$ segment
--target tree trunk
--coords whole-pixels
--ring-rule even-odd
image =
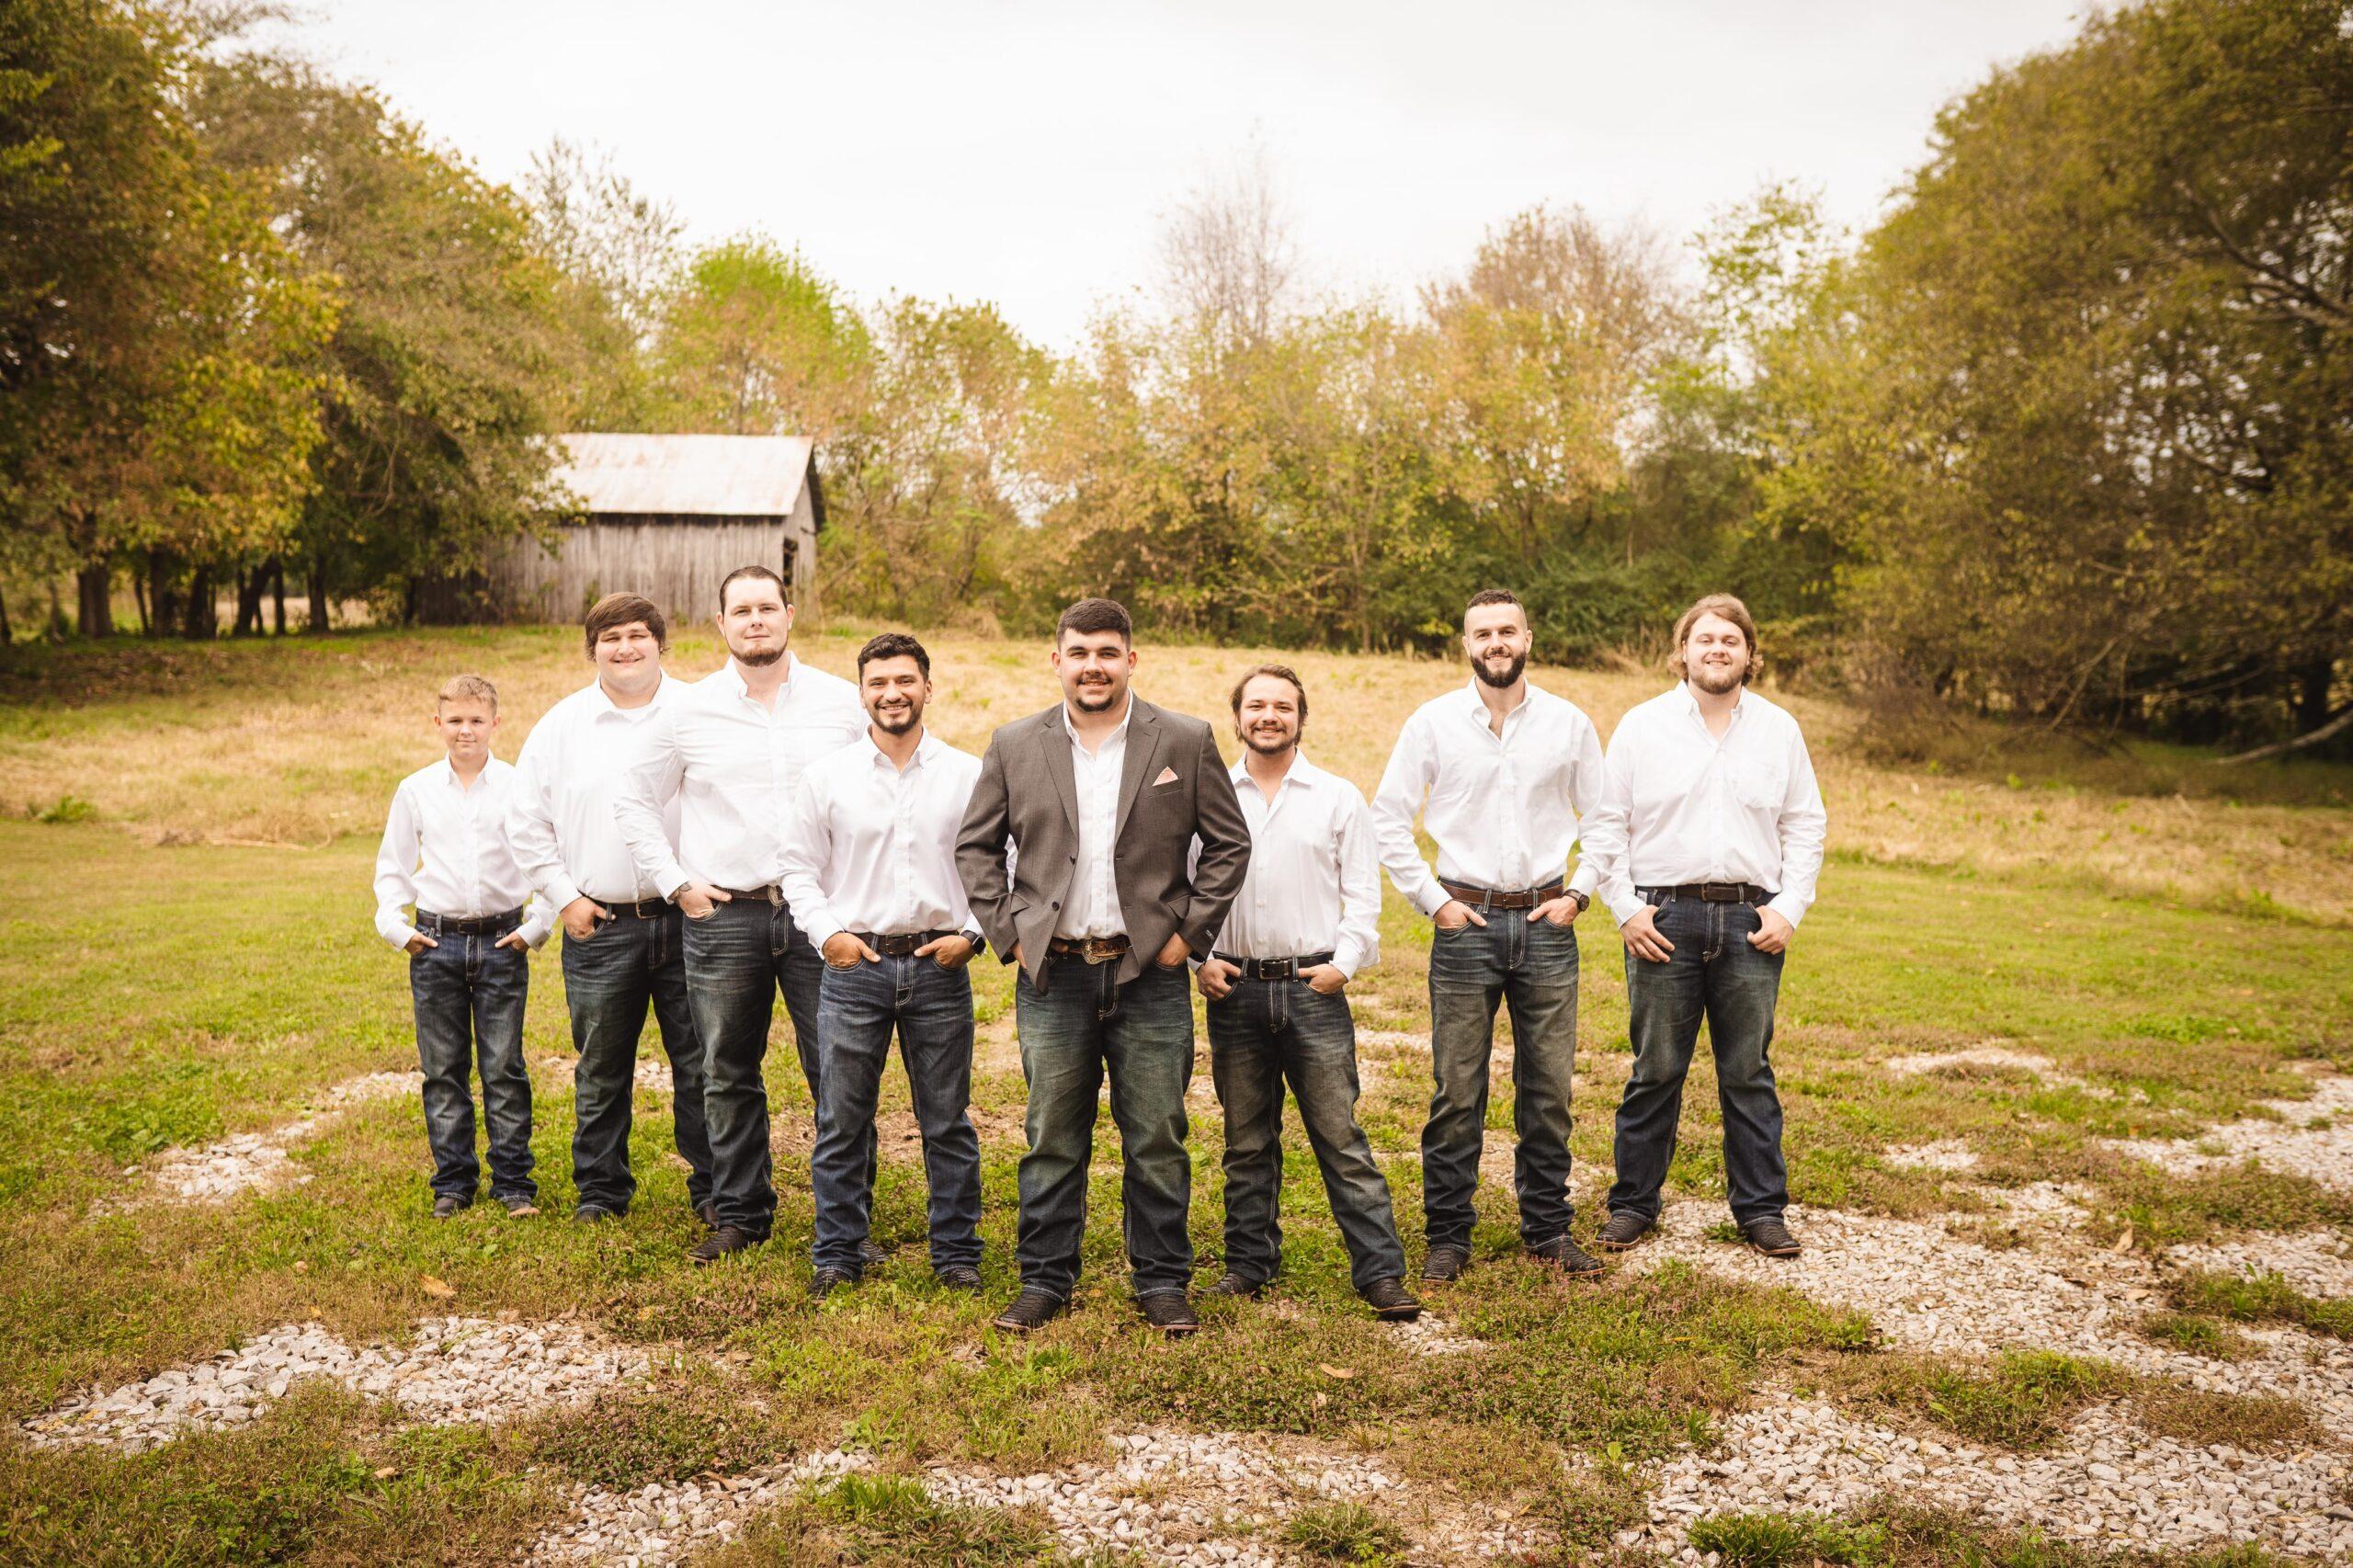
[[[0,588],[0,653],[4,653],[13,645],[13,630],[7,615],[5,588]]]
[[[177,596],[173,585],[177,563],[169,552],[162,550],[150,550],[148,558],[149,600],[147,631],[150,637],[160,638],[171,635],[177,627],[180,619]]]
[[[143,574],[135,570],[130,574],[140,619],[140,635],[153,636],[154,620],[151,608],[147,580]]]
[[[236,613],[232,636],[259,635],[262,628],[262,597],[265,585],[263,572],[259,567],[250,571],[239,568],[236,574]]]
[[[55,576],[49,576],[45,578],[49,598],[49,635],[52,641],[63,642],[69,633],[69,624],[63,610]]]
[[[308,598],[308,630],[313,635],[324,634],[329,629],[328,600],[328,580],[324,562],[315,560],[308,565],[305,575]]]
[[[102,562],[82,566],[77,573],[77,622],[80,633],[85,638],[110,637],[115,630],[111,613],[111,566]]]
[[[210,641],[218,635],[218,616],[211,566],[199,564],[192,570],[188,595],[183,628],[183,638],[195,641]]]
[[[273,603],[274,634],[282,638],[287,632],[286,576],[283,557],[272,557],[267,566],[271,584],[271,596]]]
[[[2297,672],[2298,694],[2295,705],[2295,727],[2299,734],[2309,733],[2328,722],[2331,711],[2329,699],[2334,681],[2335,669],[2333,660],[2318,659],[2306,664]]]

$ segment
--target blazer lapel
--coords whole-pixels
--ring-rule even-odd
[[[1062,707],[1058,705],[1042,716],[1038,733],[1047,771],[1054,783],[1073,835],[1076,834],[1078,823],[1074,767],[1070,750],[1071,743],[1065,731]]]
[[[1162,736],[1156,710],[1131,697],[1132,714],[1123,761],[1119,808],[1114,835],[1124,833],[1125,825],[1149,778],[1155,771]]]

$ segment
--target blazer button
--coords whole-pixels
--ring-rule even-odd
[[[1058,900],[1051,904],[1051,908],[1055,911],[1059,911],[1060,905]]]

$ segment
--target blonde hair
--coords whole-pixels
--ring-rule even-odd
[[[1667,659],[1668,669],[1679,679],[1688,678],[1683,654],[1692,627],[1704,616],[1714,615],[1731,622],[1742,631],[1750,654],[1743,677],[1744,682],[1756,679],[1764,668],[1755,621],[1742,600],[1731,594],[1713,594],[1701,597],[1679,617],[1674,628],[1672,647]]]
[[[472,674],[460,674],[449,678],[437,692],[437,711],[449,701],[472,699],[486,702],[494,717],[498,713],[498,695],[494,684],[486,677]]]

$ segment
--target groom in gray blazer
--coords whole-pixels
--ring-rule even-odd
[[[1188,958],[1205,959],[1247,871],[1248,826],[1208,723],[1142,702],[1128,690],[1135,659],[1129,615],[1114,601],[1097,598],[1076,602],[1061,616],[1052,660],[1065,699],[1045,712],[1001,726],[991,741],[959,838],[956,858],[976,922],[1003,961],[1017,963],[1017,1026],[1029,1092],[1017,1251],[1023,1290],[996,1324],[1025,1333],[1063,1311],[1077,1279],[1097,1097],[1108,1068],[1112,1115],[1121,1135],[1126,1240],[1136,1299],[1147,1320],[1175,1337],[1197,1326],[1187,1295],[1194,1261],[1187,1227],[1190,1175],[1184,1096],[1193,1071],[1193,1031]],[[1197,868],[1188,870],[1195,836],[1202,845]]]

